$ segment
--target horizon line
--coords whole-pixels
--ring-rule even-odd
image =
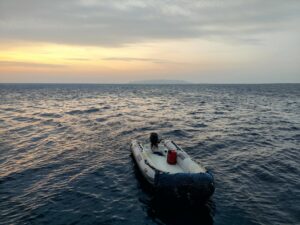
[[[51,84],[55,85],[56,84],[61,85],[59,84],[66,85],[115,85],[254,85],[273,84],[300,84],[300,82],[272,82],[252,83],[242,82],[232,83],[227,82],[221,83],[212,83],[200,82],[176,83],[134,83],[130,82],[116,83],[118,82],[112,83],[109,82],[105,83],[99,83],[95,82],[85,83],[75,82],[77,83],[65,82],[0,82],[0,85],[21,84],[37,85],[44,84]]]

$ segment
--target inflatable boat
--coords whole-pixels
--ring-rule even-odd
[[[178,198],[186,198],[189,200],[196,200],[207,201],[215,191],[213,175],[203,167],[191,159],[186,152],[181,149],[176,143],[170,140],[163,140],[159,142],[154,150],[150,143],[144,145],[134,139],[131,144],[131,148],[132,154],[137,164],[139,169],[148,182],[163,195],[175,194]]]

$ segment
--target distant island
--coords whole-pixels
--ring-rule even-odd
[[[130,84],[190,84],[192,83],[187,81],[181,80],[137,80],[139,81],[134,81],[128,83]]]

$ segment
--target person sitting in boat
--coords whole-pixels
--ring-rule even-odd
[[[162,151],[159,148],[158,144],[159,144],[161,140],[159,138],[157,133],[151,133],[150,136],[151,149],[154,154],[163,155]]]

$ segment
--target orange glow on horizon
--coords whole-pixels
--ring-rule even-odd
[[[221,44],[213,46],[211,42],[198,40],[183,40],[181,41],[164,41],[152,43],[144,43],[113,47],[87,46],[54,44],[50,43],[2,43],[0,54],[0,81],[14,79],[29,77],[31,80],[31,75],[35,73],[37,79],[43,80],[48,78],[53,79],[59,77],[69,79],[73,76],[84,81],[86,77],[95,77],[98,81],[107,80],[122,81],[140,79],[160,79],[162,75],[166,78],[172,79],[175,74],[199,74],[203,76],[212,71],[221,70],[225,70],[238,64],[241,65],[251,57],[251,49],[244,49],[248,52],[242,56],[233,54],[230,46],[226,46]]]

